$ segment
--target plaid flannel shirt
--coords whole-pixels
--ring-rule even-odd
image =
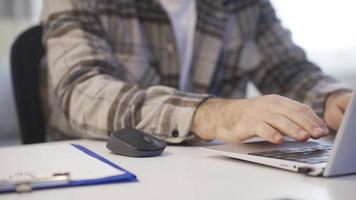
[[[126,127],[136,127],[168,142],[177,143],[185,141],[195,141],[200,140],[190,130],[194,113],[199,103],[212,95],[220,97],[245,98],[246,84],[251,80],[263,94],[279,94],[304,103],[312,107],[316,113],[322,116],[325,100],[328,94],[346,87],[324,73],[314,64],[308,61],[303,50],[292,42],[289,32],[283,28],[269,0],[213,0],[197,0],[197,20],[191,71],[192,83],[192,93],[184,93],[177,90],[179,78],[179,62],[176,43],[170,20],[158,0],[45,0],[42,22],[45,28],[43,40],[47,53],[47,65],[50,132],[55,132],[68,137],[93,138],[107,138],[113,131]]]

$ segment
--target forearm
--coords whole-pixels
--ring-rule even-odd
[[[200,105],[197,109],[194,116],[192,124],[192,129],[191,127],[192,132],[199,136],[201,138],[207,140],[214,140],[215,138],[215,134],[218,130],[217,131],[218,127],[217,124],[220,124],[219,120],[224,120],[220,118],[219,119],[219,114],[215,112],[217,112],[221,110],[223,106],[220,99],[216,99],[212,98],[207,100]]]
[[[247,100],[241,99],[239,100],[233,99],[210,98],[202,103],[197,109],[193,119],[192,128],[192,132],[199,136],[201,138],[207,140],[222,139],[227,138],[230,133],[235,127],[237,122],[241,120],[239,116],[246,110],[241,108],[247,106]],[[230,139],[225,139],[228,141]]]

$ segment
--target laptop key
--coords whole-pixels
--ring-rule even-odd
[[[272,150],[260,152],[253,152],[248,154],[251,155],[266,157],[280,159],[307,163],[314,164],[318,163],[327,162],[328,158],[329,158],[332,147],[328,145],[318,145],[320,146],[306,147],[298,147],[282,149]]]

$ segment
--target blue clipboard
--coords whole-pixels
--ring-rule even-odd
[[[5,185],[0,182],[0,194],[14,192],[28,192],[34,190],[38,190],[54,188],[61,188],[68,187],[83,186],[92,185],[105,184],[116,183],[133,182],[137,182],[137,177],[133,174],[112,162],[99,155],[83,146],[76,144],[70,144],[74,147],[85,154],[94,158],[101,162],[102,162],[114,168],[123,172],[123,174],[112,176],[100,178],[91,179],[73,180],[68,179],[67,181],[60,180],[54,181],[46,181],[39,183],[31,182],[24,186],[20,187],[16,184],[9,184]],[[59,174],[59,176],[64,176],[63,174]]]

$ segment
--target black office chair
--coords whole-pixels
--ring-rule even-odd
[[[16,105],[20,128],[22,143],[24,144],[45,142],[45,123],[40,90],[40,63],[41,59],[44,54],[44,49],[41,42],[43,28],[39,25],[30,28],[17,37],[11,48],[11,72]]]

